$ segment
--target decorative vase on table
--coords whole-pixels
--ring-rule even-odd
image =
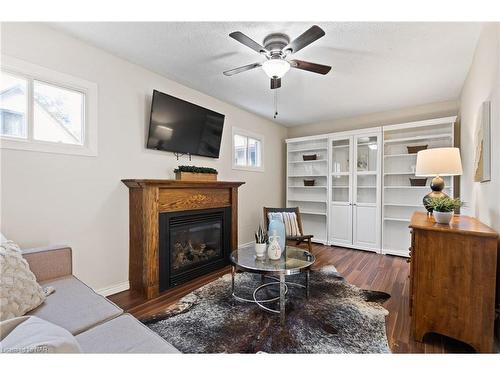
[[[272,260],[276,260],[280,259],[282,251],[282,250],[279,243],[279,237],[276,230],[273,230],[271,236],[269,236],[268,256],[268,258]]]
[[[276,231],[276,236],[278,236],[279,237],[278,242],[282,251],[286,250],[285,249],[286,243],[286,238],[285,227],[284,223],[282,219],[272,217],[276,214],[270,214],[269,216],[269,220],[268,233],[273,234],[273,231]]]

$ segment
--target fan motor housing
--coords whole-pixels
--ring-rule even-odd
[[[263,42],[264,46],[267,50],[271,52],[271,55],[280,55],[282,54],[282,50],[285,46],[289,44],[290,40],[288,36],[286,34],[278,33],[274,33],[269,35],[265,38]]]

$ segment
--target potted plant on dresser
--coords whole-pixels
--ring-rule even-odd
[[[433,211],[433,216],[436,222],[440,224],[449,224],[454,214],[455,209],[461,207],[462,203],[459,198],[451,198],[447,196],[442,197],[429,198],[429,205]]]
[[[207,167],[186,166],[182,165],[174,169],[176,180],[189,181],[217,181],[217,177],[218,173],[216,169]]]

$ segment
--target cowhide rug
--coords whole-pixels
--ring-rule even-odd
[[[146,325],[184,353],[254,353],[258,352],[277,353],[390,353],[386,335],[385,317],[389,312],[380,305],[390,297],[387,293],[362,290],[346,282],[337,272],[332,265],[319,270],[311,271],[310,282],[310,298],[306,300],[304,288],[289,287],[286,306],[286,323],[284,327],[280,326],[279,315],[266,312],[253,303],[238,302],[231,295],[231,276],[227,275],[188,294],[163,313],[144,321]],[[250,297],[253,291],[260,283],[260,275],[239,272],[236,276],[236,291],[238,295]],[[276,296],[276,290],[263,291],[258,295],[262,299]],[[286,280],[303,283],[304,275],[289,276]]]

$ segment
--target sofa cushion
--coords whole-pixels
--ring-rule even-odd
[[[35,276],[31,271],[27,262],[22,256],[21,251],[18,245],[11,241],[0,244],[0,321],[20,316],[40,305],[46,299],[46,294],[42,288],[37,282]]]
[[[0,343],[0,352],[5,353],[77,353],[81,352],[80,346],[74,336],[63,328],[34,316],[25,316],[11,319],[0,323],[1,340]]]
[[[75,335],[105,321],[109,320],[122,314],[124,311],[102,296],[96,293],[89,287],[72,275],[61,278],[52,280],[42,283],[42,285],[50,285],[55,288],[55,292],[46,298],[44,303],[34,310],[30,311],[30,315],[36,316],[60,326],[66,329]]]
[[[90,353],[180,353],[177,349],[137,320],[129,314],[125,314],[95,327],[76,336],[83,352]]]

